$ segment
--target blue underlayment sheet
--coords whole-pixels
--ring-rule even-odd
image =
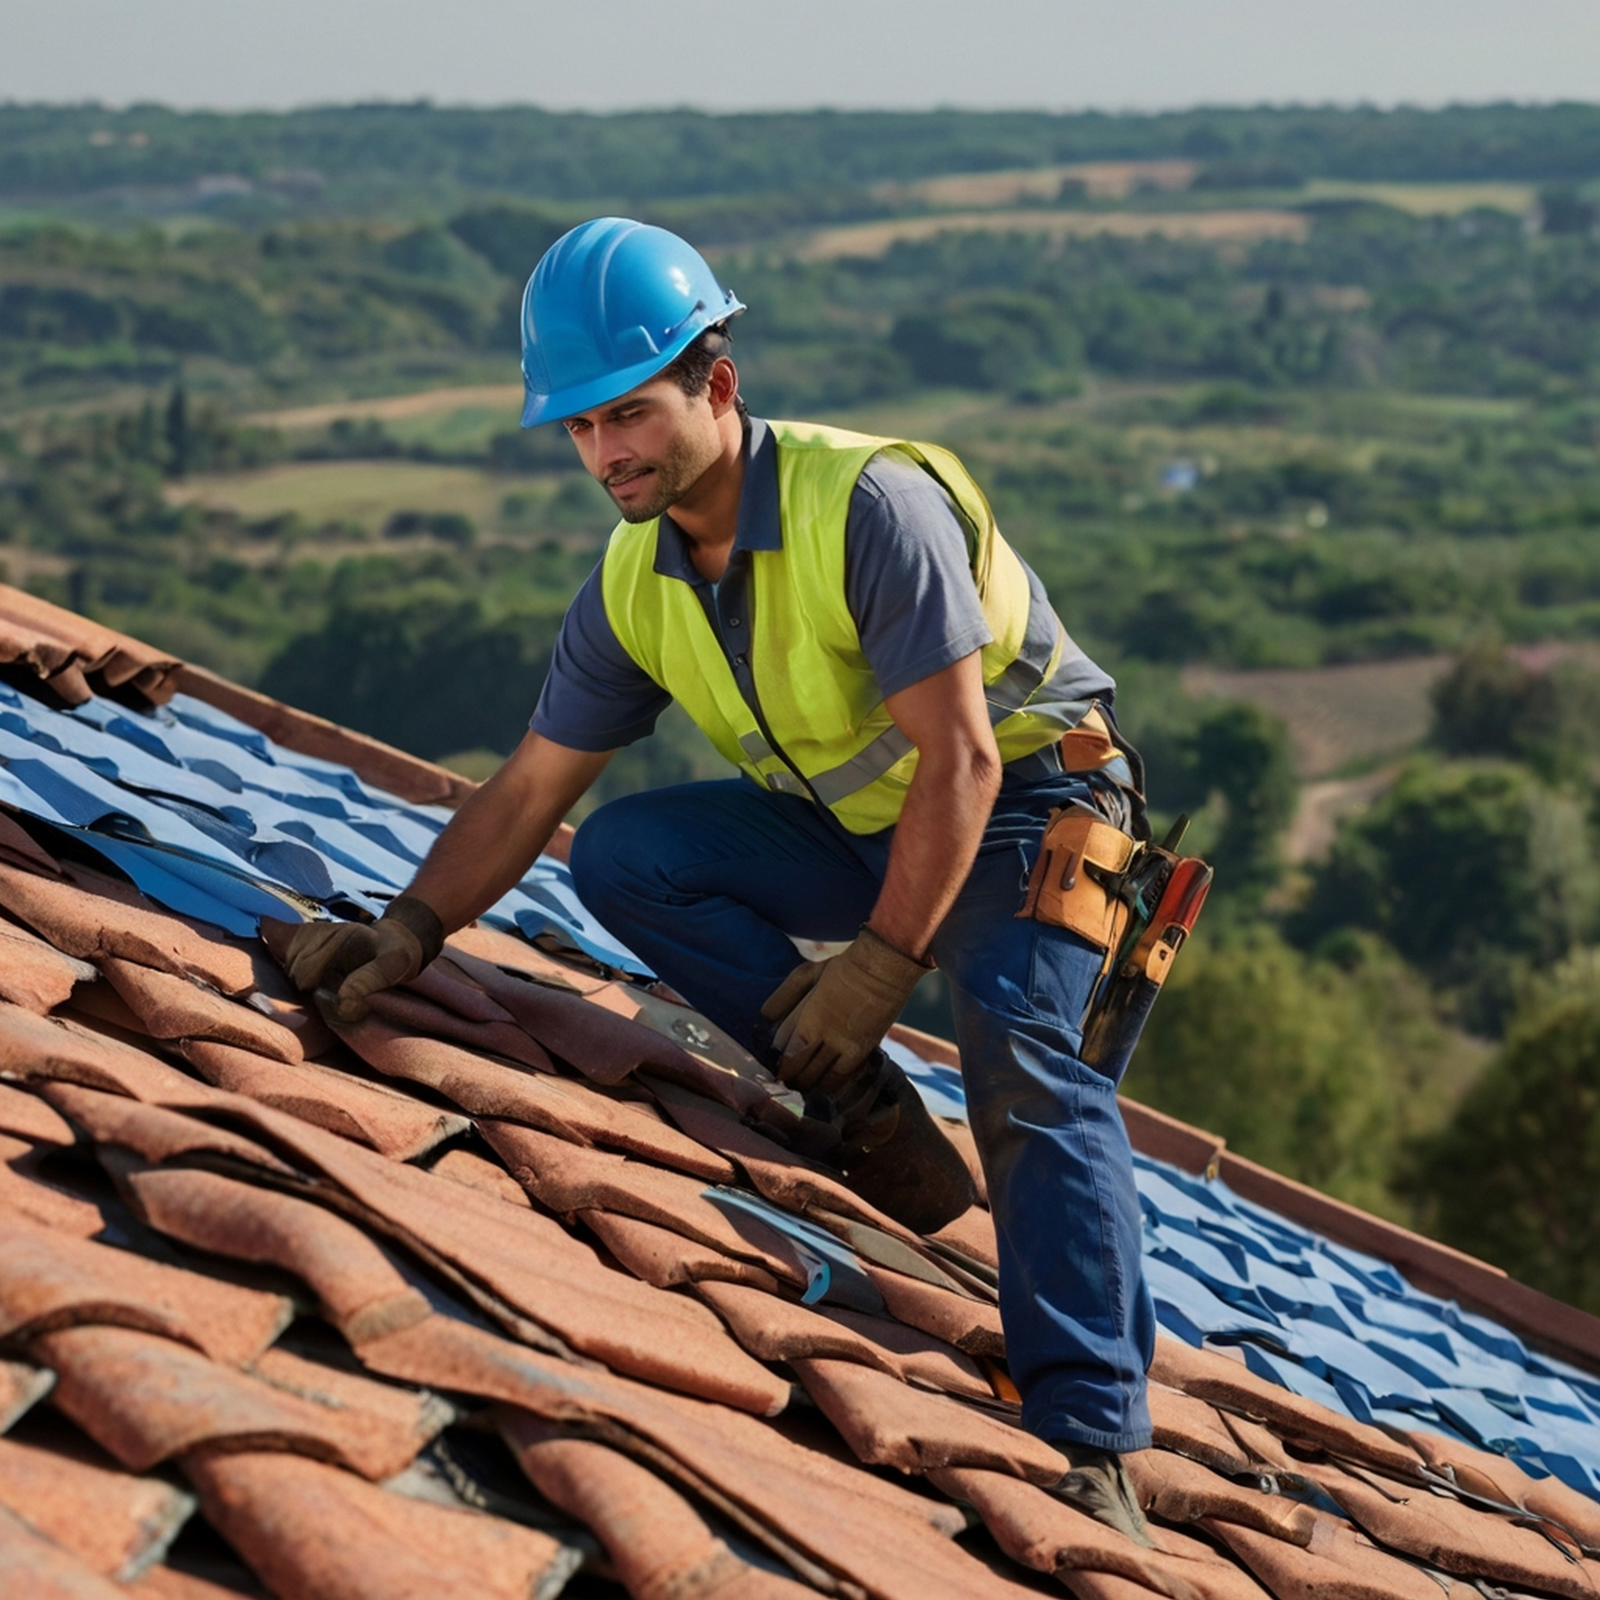
[[[0,805],[60,827],[130,878],[154,901],[245,938],[256,933],[259,918],[376,912],[408,879],[450,815],[443,808],[410,804],[367,785],[346,768],[284,750],[256,730],[187,696],[154,713],[133,712],[105,699],[62,712],[0,684]],[[1137,1157],[1149,1282],[1160,1322],[1174,1337],[1238,1353],[1257,1374],[1365,1422],[1453,1433],[1600,1497],[1600,1379],[1534,1353],[1502,1326],[1414,1290],[1391,1266],[1329,1242],[1211,1183]],[[608,934],[578,901],[564,865],[545,859],[487,915],[493,925],[646,977],[649,969]],[[868,1281],[840,1241],[807,1237],[790,1241],[815,1265],[813,1293],[850,1304]],[[947,1117],[966,1116],[960,1074],[892,1046],[932,1109]]]

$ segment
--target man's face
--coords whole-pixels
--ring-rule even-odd
[[[651,521],[680,500],[720,455],[721,442],[709,395],[687,396],[674,380],[655,378],[611,403],[565,419],[563,425],[575,444],[585,469],[606,488],[624,521],[632,523]]]

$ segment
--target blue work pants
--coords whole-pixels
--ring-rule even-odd
[[[1122,1451],[1147,1447],[1151,1439],[1145,1376],[1153,1351],[1155,1319],[1141,1271],[1141,1218],[1128,1139],[1116,1104],[1116,1084],[1080,1061],[1080,1021],[1101,956],[1076,935],[1016,916],[1050,808],[1090,797],[1089,780],[1074,775],[1003,784],[967,883],[930,948],[950,987],[971,1124],[984,1167],[999,1244],[1000,1306],[1011,1372],[1023,1396],[1023,1425],[1041,1437]],[[668,787],[614,801],[591,815],[576,833],[570,862],[579,895],[595,915],[703,1013],[759,1056],[767,1056],[771,1030],[759,1008],[798,962],[789,935],[826,940],[851,939],[873,909],[886,870],[893,830],[855,837],[804,798],[769,793],[742,779]]]

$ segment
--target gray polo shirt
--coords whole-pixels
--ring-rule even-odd
[[[886,698],[958,662],[991,640],[970,568],[965,531],[943,489],[931,475],[904,458],[879,454],[864,469],[852,494],[846,525],[846,601],[882,697]],[[648,735],[671,699],[622,649],[606,616],[597,565],[566,612],[531,726],[534,731],[565,747],[592,752],[613,750]],[[714,585],[694,568],[684,536],[667,512],[660,521],[654,571],[691,585],[701,602],[748,703],[756,691],[747,662],[751,552],[782,550],[776,442],[765,422],[752,418],[746,437],[746,464],[733,550],[724,577]],[[1069,639],[1052,685],[1066,691],[1064,698],[1112,700],[1115,683]],[[1035,605],[1049,604],[1032,569],[1027,571]]]

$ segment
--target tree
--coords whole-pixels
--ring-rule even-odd
[[[1527,1283],[1583,1309],[1600,1314],[1600,998],[1591,961],[1585,987],[1530,1007],[1513,1025],[1503,1049],[1465,1098],[1445,1131],[1425,1146],[1410,1185],[1432,1202],[1436,1232],[1447,1242],[1491,1260]]]
[[[1193,737],[1195,769],[1203,790],[1222,794],[1227,816],[1209,855],[1222,893],[1252,906],[1276,883],[1281,869],[1281,837],[1295,810],[1298,794],[1286,729],[1280,720],[1255,705],[1242,702],[1226,706],[1207,717]]]
[[[188,470],[190,453],[190,428],[186,392],[180,381],[172,389],[165,414],[165,433],[168,455],[168,474],[175,478],[183,478]]]

